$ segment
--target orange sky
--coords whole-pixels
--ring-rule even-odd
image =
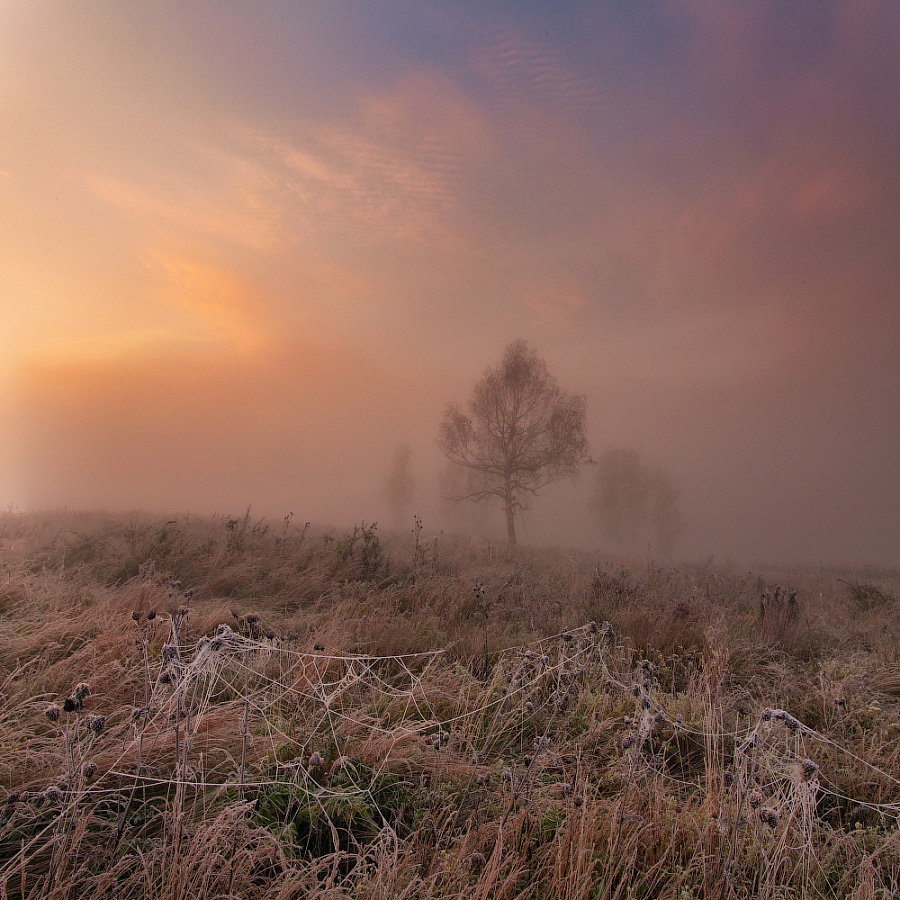
[[[900,14],[895,3],[669,3],[585,5],[562,14],[536,4],[488,8],[482,4],[327,4],[314,12],[296,5],[21,2],[0,5],[0,400],[8,437],[0,453],[0,502],[22,508],[68,505],[227,512],[244,509],[340,524],[383,516],[379,487],[395,446],[412,442],[422,511],[437,525],[435,434],[444,403],[464,399],[478,375],[516,337],[539,348],[563,386],[587,394],[592,447],[633,446],[680,482],[688,525],[685,553],[809,561],[900,562],[900,313]],[[585,509],[588,479],[545,498],[527,521],[526,538],[596,546]]]

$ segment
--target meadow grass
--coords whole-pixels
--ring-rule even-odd
[[[341,532],[239,519],[59,513],[0,516],[0,897],[78,897],[577,898],[891,897],[900,894],[900,628],[897,571],[744,571],[728,565],[669,565],[553,550],[515,549],[439,535],[382,538],[372,524]]]

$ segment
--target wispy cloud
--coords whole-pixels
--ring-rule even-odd
[[[223,240],[239,246],[257,250],[271,249],[278,242],[278,230],[269,210],[255,202],[258,186],[245,184],[227,185],[213,184],[202,190],[190,178],[170,175],[163,184],[135,183],[109,176],[95,175],[88,179],[90,187],[100,198],[133,215],[144,225],[159,230],[166,229]]]

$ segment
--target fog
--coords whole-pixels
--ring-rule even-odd
[[[256,8],[120,6],[12,3],[0,13],[0,324],[4,337],[0,368],[0,505],[20,509],[68,507],[251,515],[342,527],[361,521],[391,522],[382,490],[396,447],[410,443],[418,513],[429,533],[456,527],[439,502],[437,427],[448,401],[466,402],[477,379],[519,337],[536,347],[564,389],[585,394],[591,453],[630,447],[678,484],[685,527],[679,554],[742,561],[900,565],[900,251],[900,60],[900,17],[894,4],[652,4],[554,13],[526,8],[486,13],[477,6],[358,4],[315,13],[287,4]],[[520,522],[522,543],[604,548],[589,507],[594,474],[587,465],[578,481],[549,487]],[[499,510],[480,529],[493,540],[506,534]]]

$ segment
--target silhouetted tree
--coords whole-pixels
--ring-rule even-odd
[[[390,472],[386,480],[384,488],[384,495],[391,509],[395,525],[398,530],[402,527],[403,521],[415,498],[415,482],[410,470],[411,452],[411,445],[407,444],[400,447],[395,451]]]
[[[622,550],[636,550],[643,544],[650,545],[654,553],[664,556],[670,555],[683,528],[679,507],[678,492],[670,477],[662,470],[650,470],[634,449],[609,449],[596,462],[595,488],[592,506],[597,516],[597,521],[607,540],[615,547]]]
[[[579,466],[586,456],[588,445],[585,433],[585,396],[564,392],[548,371],[546,363],[521,339],[507,346],[499,366],[486,369],[482,379],[475,385],[467,414],[456,404],[450,404],[441,423],[438,444],[448,459],[472,474],[458,494],[447,499],[477,501],[492,497],[500,498],[505,512],[509,544],[516,544],[515,517],[518,512],[529,508],[531,496],[550,483],[577,475]]]
[[[681,515],[678,490],[667,474],[658,469],[654,475],[651,491],[652,500],[651,525],[655,551],[659,556],[667,557],[672,555],[678,539],[684,530],[684,523]]]

